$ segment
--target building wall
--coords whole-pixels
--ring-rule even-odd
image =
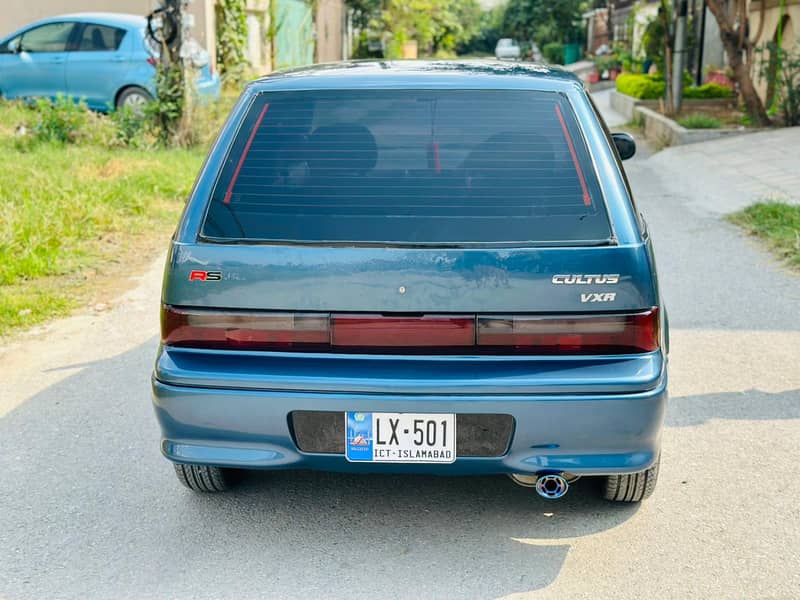
[[[798,49],[798,45],[800,30],[800,0],[785,0],[783,12],[779,0],[752,1],[749,7],[750,30],[753,36],[759,31],[761,24],[762,1],[764,2],[763,28],[759,39],[754,40],[757,47],[769,42],[777,42],[779,24],[782,24],[781,47],[787,50]],[[759,93],[763,100],[771,100],[768,96],[769,80],[758,76],[758,69],[756,65],[755,76],[755,82]],[[764,59],[768,59],[768,54],[764,54]]]
[[[210,59],[212,67],[216,70],[216,19],[214,10],[215,0],[194,0],[189,6],[188,13],[194,16],[195,22],[194,27],[191,32],[193,37],[209,52]]]
[[[779,1],[766,0],[764,8],[764,25],[760,39],[755,40],[757,45],[776,40],[778,26],[783,17],[784,23],[782,41],[782,47],[786,49],[792,49],[798,41],[797,34],[800,27],[800,0],[786,0],[783,14]],[[762,1],[752,1],[749,8],[750,30],[754,35],[760,28]]]
[[[598,49],[602,46],[611,46],[611,42],[608,29],[609,21],[609,13],[607,8],[599,8],[588,12],[583,15],[587,30],[586,49],[589,54],[595,54]]]
[[[715,17],[708,9],[706,9],[702,63],[702,68],[704,73],[710,67],[719,69],[725,67],[727,63],[721,39],[720,30]]]
[[[156,0],[115,0],[111,9],[109,0],[2,0],[3,7],[0,11],[0,36],[4,36],[9,33],[36,20],[67,13],[84,12],[114,12],[146,15],[157,6]]]
[[[629,19],[636,3],[636,0],[609,0],[609,8],[611,12],[611,37],[613,41],[628,44],[630,43],[631,31]]]
[[[246,0],[246,12],[247,40],[245,48],[245,54],[254,75],[261,75],[269,72],[271,67],[271,60],[269,40],[267,40],[269,24],[269,0]]]
[[[644,33],[649,23],[658,17],[658,12],[659,4],[652,1],[647,2],[639,2],[634,11],[631,45],[634,56],[644,56],[643,43],[643,39]]]

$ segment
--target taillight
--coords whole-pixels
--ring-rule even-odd
[[[659,329],[657,307],[646,312],[626,315],[555,317],[541,316],[478,317],[476,343],[479,348],[501,353],[528,354],[618,354],[651,352],[659,348]]]
[[[413,348],[456,348],[473,347],[475,340],[475,317],[442,317],[436,316],[404,317],[372,315],[361,316],[357,315],[334,315],[331,319],[332,330],[331,335],[331,345],[338,347],[361,348],[379,347],[390,348],[408,347]]]
[[[155,58],[153,57],[149,57],[145,60],[147,60],[147,63],[154,67],[158,66],[157,65],[157,62]]]
[[[330,342],[329,315],[284,313],[226,312],[188,310],[167,306],[162,309],[162,342],[167,345],[205,348],[257,350],[261,349],[288,350],[324,349]]]
[[[640,313],[618,315],[543,316],[433,315],[415,316],[261,312],[253,311],[218,311],[203,309],[185,309],[164,305],[162,309],[162,341],[165,345],[214,349],[377,353],[399,351],[406,353],[526,355],[603,354],[646,353],[659,348],[659,323],[657,307]]]

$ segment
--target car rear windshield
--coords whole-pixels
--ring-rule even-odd
[[[502,244],[604,243],[612,234],[593,167],[578,124],[565,96],[556,92],[445,90],[339,90],[261,93],[251,105],[232,144],[214,190],[200,236],[210,241],[441,245]]]

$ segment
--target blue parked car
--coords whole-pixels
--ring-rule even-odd
[[[609,134],[580,81],[570,74],[546,67],[484,62],[364,62],[314,67],[275,74],[248,85],[210,152],[173,239],[167,261],[162,300],[162,337],[152,380],[155,410],[163,434],[161,449],[188,488],[206,492],[226,489],[241,469],[314,469],[360,473],[506,474],[550,499],[560,497],[579,476],[604,476],[606,499],[637,502],[652,494],[656,482],[667,387],[667,317],[658,286],[650,236],[631,195],[620,161],[633,155],[636,146],[628,134]]]
[[[155,71],[157,48],[148,43],[145,32],[147,21],[141,16],[112,13],[84,13],[54,17],[38,21],[0,40],[0,95],[8,99],[39,97],[54,98],[60,94],[84,100],[90,108],[101,111],[128,106],[137,111],[155,97]],[[197,58],[202,66],[196,84],[197,93],[203,97],[217,97],[220,92],[220,80],[218,74],[212,72],[206,56]]]

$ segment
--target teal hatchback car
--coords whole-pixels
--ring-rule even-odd
[[[635,502],[650,496],[656,483],[667,386],[667,315],[659,292],[651,239],[635,205],[620,161],[636,151],[630,135],[608,133],[582,84],[573,75],[549,67],[487,62],[357,62],[286,71],[249,83],[218,137],[199,176],[171,244],[164,277],[161,342],[152,379],[155,411],[162,430],[161,448],[186,486],[202,492],[226,490],[241,469],[315,469],[361,473],[506,474],[546,498],[560,498],[580,476],[603,476],[608,500]]]
[[[99,112],[128,106],[136,111],[156,96],[155,81],[157,48],[148,42],[145,33],[148,21],[142,16],[113,13],[81,13],[54,17],[38,21],[0,39],[0,96],[8,99],[41,97],[54,98],[60,95],[84,100],[89,107]],[[200,69],[195,85],[198,96],[205,98],[219,97],[221,87],[219,75],[213,72],[204,52],[198,51],[194,61]]]

